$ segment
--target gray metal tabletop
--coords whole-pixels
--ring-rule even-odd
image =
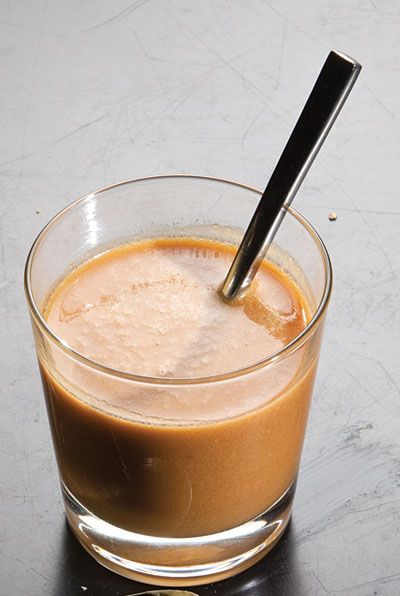
[[[106,571],[86,555],[67,529],[22,284],[23,264],[31,242],[48,219],[77,196],[119,180],[161,173],[192,173],[230,178],[263,188],[329,50],[333,48],[349,53],[364,65],[362,75],[294,203],[320,232],[332,257],[335,282],[291,525],[279,545],[251,570],[224,582],[192,590],[199,594],[267,594],[297,596],[333,594],[363,596],[400,594],[400,287],[400,121],[400,3],[395,0],[351,0],[331,2],[276,0],[84,0],[0,0],[1,133],[0,138],[1,231],[0,256],[1,367],[0,466],[0,595],[21,596],[126,595],[146,588]]]

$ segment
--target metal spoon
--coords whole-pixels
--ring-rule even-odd
[[[251,283],[291,203],[346,100],[361,70],[361,64],[341,52],[331,51],[326,60],[308,99],[267,185],[241,243],[220,292],[226,300],[231,300],[241,296]]]

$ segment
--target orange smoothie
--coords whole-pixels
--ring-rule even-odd
[[[95,362],[124,373],[157,378],[157,384],[139,378],[134,386],[122,378],[112,386],[103,372],[97,374],[57,353],[39,359],[53,436],[61,477],[66,488],[93,514],[121,528],[153,536],[186,537],[210,534],[232,528],[258,516],[272,506],[296,480],[316,365],[316,356],[305,363],[301,349],[271,367],[268,374],[260,367],[233,382],[228,378],[211,383],[205,379],[253,366],[285,346],[304,329],[310,317],[306,301],[292,280],[270,263],[263,263],[248,295],[234,305],[224,303],[218,292],[236,248],[206,239],[160,238],[117,247],[79,266],[59,283],[46,303],[45,316],[52,331],[76,351]],[[189,383],[169,381],[184,378]]]

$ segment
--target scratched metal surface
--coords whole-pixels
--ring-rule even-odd
[[[48,218],[74,198],[103,185],[131,177],[168,172],[190,172],[227,177],[262,186],[279,153],[329,49],[343,49],[363,62],[364,72],[295,204],[313,222],[327,243],[335,269],[335,284],[292,524],[281,544],[253,569],[230,581],[193,590],[201,595],[228,594],[300,596],[334,594],[358,596],[400,594],[400,409],[399,326],[400,132],[399,128],[400,70],[397,53],[400,27],[400,3],[396,0],[344,0],[333,2],[274,0],[113,0],[83,1],[74,0],[0,0],[0,67],[2,87],[0,98],[1,272],[1,335],[2,395],[0,425],[0,595],[20,596],[124,595],[140,591],[140,586],[103,570],[81,550],[69,533],[64,522],[50,438],[22,288],[22,268],[29,245]],[[338,213],[335,223],[327,220],[330,211]]]

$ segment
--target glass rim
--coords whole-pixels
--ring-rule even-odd
[[[31,280],[32,267],[36,254],[49,231],[68,213],[81,204],[92,199],[101,194],[118,187],[148,180],[183,179],[203,180],[233,185],[255,193],[261,196],[263,192],[256,188],[237,181],[210,176],[186,174],[164,174],[130,179],[103,187],[87,194],[73,201],[51,218],[38,234],[29,250],[24,269],[24,289],[30,313],[35,322],[48,339],[69,356],[87,366],[108,375],[145,384],[156,385],[188,385],[213,383],[236,378],[250,374],[288,356],[301,347],[313,332],[323,315],[329,302],[332,289],[332,267],[328,252],[319,234],[304,216],[290,206],[285,209],[302,225],[312,238],[322,259],[324,267],[324,287],[321,299],[312,317],[304,329],[288,343],[268,356],[251,365],[236,370],[209,376],[197,377],[159,377],[142,375],[118,370],[99,363],[85,356],[73,348],[64,340],[53,332],[40,311],[33,295]]]

